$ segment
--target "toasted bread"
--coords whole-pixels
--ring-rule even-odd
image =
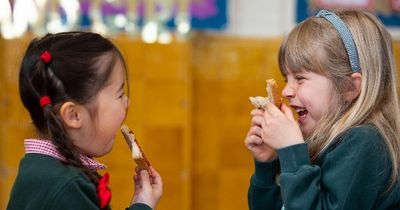
[[[274,79],[269,79],[265,82],[267,83],[267,87],[266,88],[269,100],[272,103],[279,108],[282,104],[282,99],[279,93],[278,85]]]
[[[121,131],[123,135],[125,140],[129,147],[132,153],[132,156],[137,165],[138,165],[139,169],[144,169],[150,172],[150,164],[143,152],[136,139],[134,134],[126,125],[122,125],[121,127]]]
[[[249,97],[250,102],[257,108],[261,109],[265,109],[267,105],[269,102],[272,103],[279,108],[282,104],[282,99],[280,96],[277,83],[276,82],[274,79],[269,79],[266,81],[267,85],[266,88],[268,97],[258,96],[253,97]]]

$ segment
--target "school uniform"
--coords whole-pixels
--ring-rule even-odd
[[[46,141],[29,139],[25,141],[25,147],[26,153],[20,162],[19,167],[18,174],[12,189],[8,205],[6,210],[20,210],[55,209],[92,210],[96,210],[100,209],[99,204],[99,199],[97,196],[96,186],[92,183],[82,169],[72,166],[63,164],[63,156],[56,150],[54,145],[50,141]],[[96,170],[105,168],[105,166],[86,156],[81,156],[81,160],[84,166],[92,170]],[[130,210],[151,210],[150,207],[144,204],[135,204],[128,208]]]
[[[380,133],[372,125],[362,125],[348,130],[331,144],[324,153],[319,156],[316,164],[311,164],[306,143],[294,145],[278,150],[278,159],[268,162],[255,162],[255,172],[251,178],[251,182],[248,194],[248,202],[250,210],[272,209],[299,210],[341,209],[346,210],[375,210],[400,209],[400,184],[398,183],[388,192],[386,192],[389,183],[392,166],[388,150]]]

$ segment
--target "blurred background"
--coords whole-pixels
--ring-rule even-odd
[[[162,175],[164,183],[164,193],[157,210],[238,210],[247,209],[247,190],[254,163],[243,143],[250,121],[249,113],[252,107],[248,101],[248,96],[265,95],[265,79],[276,78],[281,90],[285,83],[278,70],[277,55],[281,40],[297,23],[314,14],[321,8],[362,8],[376,13],[389,29],[393,37],[396,62],[400,66],[400,0],[189,0],[0,0],[0,194],[0,209],[6,208],[11,188],[16,175],[19,161],[24,154],[23,139],[35,135],[28,114],[24,109],[18,95],[18,72],[22,55],[32,38],[49,33],[74,30],[96,31],[111,39],[124,54],[129,70],[131,102],[126,123],[135,133],[149,160]],[[111,187],[113,192],[112,209],[123,209],[129,205],[133,191],[133,171],[135,165],[122,137],[118,132],[113,152],[98,160],[106,164],[111,175]]]

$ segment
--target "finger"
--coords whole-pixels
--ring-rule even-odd
[[[262,133],[263,132],[262,127],[258,126],[254,126],[250,128],[250,131],[248,136],[250,136],[254,135],[260,137],[261,137]]]
[[[258,116],[263,116],[264,110],[260,109],[254,109],[249,113],[253,116],[255,116],[260,115]]]
[[[134,191],[137,192],[140,188],[140,183],[138,178],[136,177],[138,176],[134,176]]]
[[[135,167],[136,175],[134,175],[135,180],[140,186],[141,181],[141,177],[140,170],[138,166]]]
[[[294,115],[292,111],[289,107],[284,104],[282,104],[281,109],[285,116],[292,121],[295,121]]]
[[[252,126],[261,126],[263,121],[264,121],[264,117],[262,115],[260,116],[256,115],[258,116],[253,116],[251,123]]]
[[[264,119],[262,123],[263,124],[265,124],[265,120],[270,118],[271,116],[269,112],[268,111],[268,106],[267,106],[263,114]],[[268,104],[270,104],[269,102]]]
[[[253,146],[259,145],[263,143],[263,141],[261,137],[259,136],[252,135],[248,137],[247,137],[245,141],[245,145],[248,146],[250,145]]]
[[[152,167],[150,167],[151,173],[152,173],[153,185],[155,184],[156,185],[162,185],[162,180],[160,174]]]
[[[282,113],[278,107],[277,107],[272,103],[267,103],[266,110],[270,116],[279,116],[281,113],[282,115]]]
[[[133,178],[135,183],[139,183],[139,180],[138,175],[134,175]]]
[[[140,181],[141,187],[147,189],[145,188],[149,188],[151,187],[149,173],[147,170],[141,170],[140,173]]]

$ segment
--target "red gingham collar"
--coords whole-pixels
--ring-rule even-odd
[[[66,161],[63,155],[57,150],[55,145],[49,140],[30,139],[26,139],[24,140],[25,152],[26,154],[33,153],[47,155],[53,157],[62,161]],[[83,165],[89,169],[94,170],[104,169],[108,167],[107,166],[98,162],[91,158],[87,156],[81,154],[80,157],[80,161],[81,159]]]

